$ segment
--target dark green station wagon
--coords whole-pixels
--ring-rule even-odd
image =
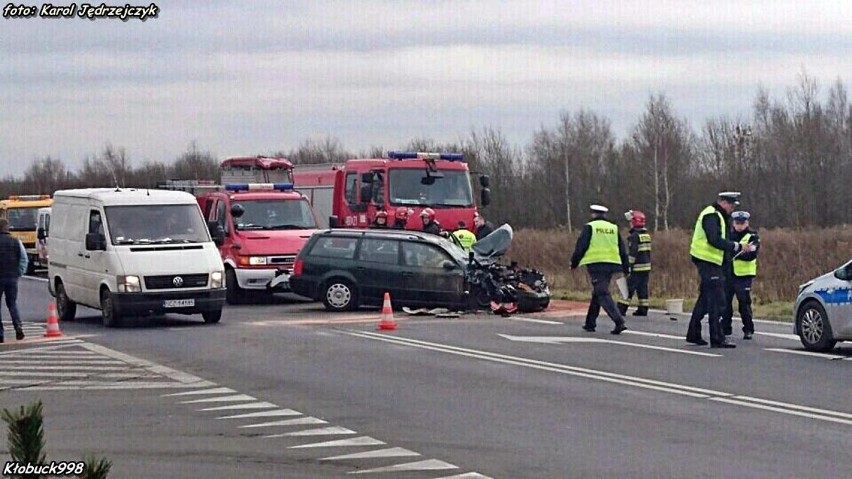
[[[370,230],[335,229],[316,232],[301,250],[295,262],[290,284],[294,292],[306,297],[322,301],[327,309],[333,311],[353,310],[361,306],[380,306],[385,292],[390,292],[394,306],[443,306],[453,308],[462,307],[465,302],[465,274],[468,258],[459,246],[441,237],[427,233],[405,230]]]

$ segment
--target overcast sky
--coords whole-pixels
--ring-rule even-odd
[[[678,113],[698,131],[706,119],[721,116],[748,118],[759,84],[781,101],[802,70],[818,80],[823,92],[840,77],[848,88],[852,70],[852,6],[846,1],[613,1],[605,0],[546,2],[524,1],[405,0],[391,1],[159,1],[159,17],[145,20],[0,18],[0,176],[20,173],[32,160],[50,155],[76,169],[84,158],[99,153],[107,142],[125,148],[136,165],[146,160],[172,161],[193,142],[219,156],[289,150],[308,138],[338,137],[348,151],[364,150],[374,145],[395,148],[417,136],[452,142],[483,126],[498,128],[515,144],[525,145],[537,128],[555,126],[561,112],[587,108],[609,118],[618,137],[624,137],[640,117],[650,94],[665,92]]]

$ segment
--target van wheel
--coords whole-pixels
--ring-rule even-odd
[[[330,311],[350,311],[356,309],[358,304],[357,292],[352,284],[348,281],[344,279],[339,279],[335,278],[326,282],[322,298],[325,308]]]
[[[797,315],[797,329],[801,342],[807,350],[823,352],[833,349],[837,341],[833,339],[831,328],[824,308],[817,301],[809,301],[802,306]]]
[[[100,305],[102,313],[102,319],[104,327],[114,327],[118,326],[120,317],[115,309],[111,293],[108,289],[102,289],[100,296]]]
[[[222,310],[220,309],[218,310],[201,312],[205,323],[210,324],[214,324],[219,322],[221,318],[222,314]]]
[[[33,257],[29,257],[28,259],[28,263],[26,273],[27,275],[31,275],[35,274],[36,266],[36,265],[35,261]]]
[[[77,304],[69,299],[65,290],[63,283],[59,282],[56,287],[56,307],[59,320],[63,322],[75,320],[76,308]]]
[[[244,291],[239,285],[237,279],[234,269],[227,268],[225,273],[226,287],[226,302],[231,305],[237,305],[241,303],[243,299]]]

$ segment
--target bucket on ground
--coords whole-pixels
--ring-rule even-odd
[[[666,299],[665,302],[665,307],[667,314],[683,314],[683,299]]]

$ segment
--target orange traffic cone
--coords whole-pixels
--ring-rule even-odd
[[[54,302],[50,300],[48,308],[47,329],[43,336],[46,337],[59,337],[64,334],[60,331],[58,319]]]
[[[385,292],[383,305],[381,314],[381,318],[378,324],[378,330],[394,330],[397,328],[397,324],[393,317],[393,314],[389,292]]]

